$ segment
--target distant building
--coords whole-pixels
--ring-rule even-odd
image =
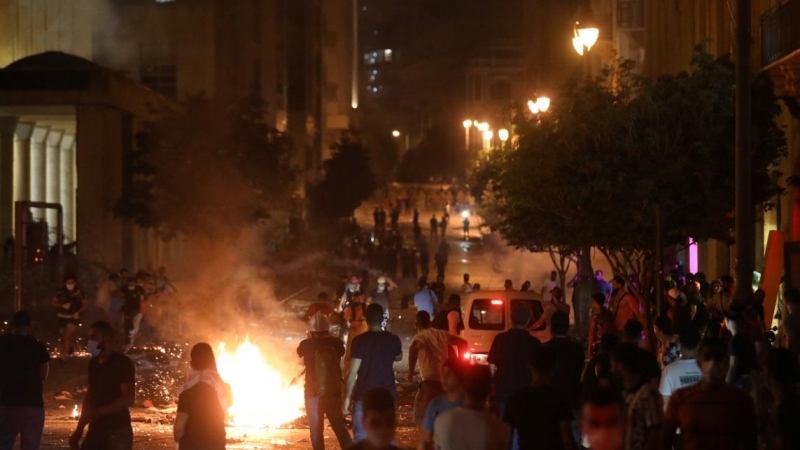
[[[159,263],[169,250],[145,230],[134,229],[112,217],[110,210],[119,195],[124,154],[132,149],[132,137],[142,121],[155,119],[147,113],[144,102],[168,104],[196,94],[234,102],[256,92],[268,102],[267,121],[292,136],[299,149],[296,162],[310,183],[318,177],[330,144],[352,124],[353,34],[353,0],[44,0],[13,0],[0,3],[0,67],[7,67],[1,76],[14,83],[0,85],[0,109],[2,136],[0,147],[0,174],[5,175],[0,182],[0,236],[5,239],[12,234],[12,200],[43,200],[63,203],[67,215],[66,240],[78,242],[78,251],[88,258],[102,258],[111,267],[125,265],[140,267]],[[50,70],[87,80],[78,86],[69,86],[47,74]],[[20,80],[20,69],[42,74],[33,89]],[[51,170],[65,171],[74,164],[71,183],[65,172],[57,177]],[[35,218],[46,218],[53,227],[54,217],[36,211]],[[63,193],[56,194],[56,178]],[[89,121],[110,127],[88,126]],[[101,96],[103,85],[109,92]]]

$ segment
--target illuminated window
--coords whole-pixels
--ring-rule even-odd
[[[505,306],[503,302],[495,303],[488,299],[476,299],[472,305],[469,317],[469,328],[475,330],[489,330],[502,331],[505,327]]]

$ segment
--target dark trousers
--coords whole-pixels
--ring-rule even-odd
[[[324,450],[325,446],[323,433],[324,429],[324,417],[327,416],[329,422],[336,436],[341,448],[348,448],[352,442],[351,436],[347,430],[345,420],[342,411],[342,400],[340,395],[331,395],[327,396],[305,397],[306,411],[309,423],[312,446],[313,450]]]
[[[107,430],[100,428],[93,428],[90,422],[89,429],[81,446],[81,450],[132,450],[133,446],[133,436],[132,429],[128,427]]]
[[[40,446],[44,424],[45,417],[44,408],[38,407],[12,407],[0,406],[0,450],[11,450],[14,446],[15,441],[18,434],[20,437],[20,450],[38,450]]]

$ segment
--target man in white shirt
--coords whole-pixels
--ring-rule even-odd
[[[461,293],[463,294],[472,292],[472,286],[470,283],[470,277],[469,273],[464,273],[463,278],[464,281],[461,287]]]
[[[466,394],[464,406],[450,410],[439,415],[434,422],[434,439],[436,450],[507,450],[510,445],[509,439],[511,435],[510,427],[486,411],[485,405],[491,389],[491,374],[488,366],[476,365],[469,367],[466,377]]]
[[[552,298],[551,293],[553,289],[557,287],[560,288],[561,284],[556,271],[552,271],[549,278],[545,280],[542,288],[541,293],[546,303],[551,301]]]
[[[696,359],[697,351],[701,342],[701,337],[698,331],[693,328],[687,328],[680,337],[681,350],[682,356],[680,360],[674,362],[663,369],[659,390],[664,400],[665,408],[672,394],[679,389],[694,385],[700,382],[702,378],[702,373],[697,363]]]

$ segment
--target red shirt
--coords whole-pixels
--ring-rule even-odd
[[[710,387],[705,387],[700,384],[677,390],[671,397],[663,421],[669,426],[680,427],[683,450],[725,450],[738,448],[747,449],[755,449],[757,440],[757,422],[754,402],[747,393],[735,387],[723,383]]]

